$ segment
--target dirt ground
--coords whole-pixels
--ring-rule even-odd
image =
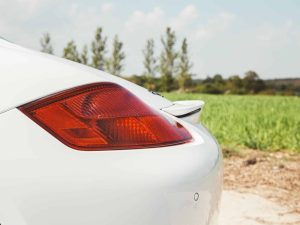
[[[257,151],[247,150],[240,153],[224,152],[227,156],[224,160],[224,191],[221,206],[220,225],[300,225],[300,155],[280,152],[274,153],[268,153]]]

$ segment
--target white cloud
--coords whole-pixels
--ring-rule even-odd
[[[113,8],[113,4],[111,3],[105,3],[103,4],[102,4],[100,9],[102,13],[106,13],[110,12]]]
[[[166,26],[167,19],[164,11],[160,7],[156,7],[151,10],[147,12],[140,10],[135,10],[128,18],[120,32],[120,36],[124,42],[125,52],[127,53],[127,57],[126,62],[129,66],[126,72],[128,74],[138,73],[142,72],[142,66],[143,56],[141,50],[143,49],[147,39],[152,38],[156,41],[156,47],[159,47],[160,46],[158,42]],[[156,48],[156,55],[160,49]]]
[[[277,47],[283,45],[293,42],[293,40],[297,40],[300,36],[296,25],[293,21],[289,20],[283,24],[279,26],[275,26],[272,24],[264,24],[258,27],[256,33],[256,39],[262,44],[266,46],[269,46],[276,45]]]
[[[196,33],[196,39],[205,40],[215,37],[218,34],[223,32],[233,23],[235,19],[235,15],[227,12],[223,12],[210,19],[206,25],[201,25],[198,29]]]
[[[70,7],[68,11],[68,16],[72,17],[77,15],[80,7],[79,6],[77,3],[72,3],[70,6]]]
[[[54,52],[60,55],[63,48],[70,39],[74,40],[81,51],[82,46],[86,44],[90,48],[90,43],[94,35],[95,30],[99,26],[103,28],[103,35],[108,36],[110,41],[114,34],[119,34],[118,26],[120,26],[120,22],[118,18],[113,15],[110,10],[113,10],[113,5],[104,4],[95,6],[91,5],[79,5],[75,3],[69,7],[69,16],[66,18],[72,18],[65,21],[58,26],[53,27],[51,30],[48,30],[51,34],[56,44],[55,47],[56,51]]]
[[[185,7],[174,20],[172,23],[172,27],[177,30],[180,30],[186,26],[192,23],[198,18],[198,14],[197,9],[194,5],[189,5]]]
[[[38,42],[38,37],[36,37],[38,30],[34,27],[26,26],[31,22],[35,23],[39,21],[34,21],[34,18],[43,10],[49,6],[49,4],[55,4],[56,0],[11,0],[9,1],[0,1],[0,13],[1,17],[0,24],[0,35],[9,40],[19,43],[23,44],[26,46],[33,46],[31,42],[34,40]]]
[[[147,39],[154,38],[156,47],[154,52],[158,58],[162,47],[160,40],[167,26],[171,26],[177,33],[177,50],[184,36],[188,38],[191,59],[194,63],[193,71],[203,76],[217,72],[227,74],[239,72],[250,68],[262,73],[285,73],[292,70],[295,75],[299,69],[297,60],[300,56],[300,25],[294,17],[294,21],[271,21],[252,26],[254,24],[242,24],[243,20],[237,21],[238,29],[234,28],[236,17],[230,12],[223,12],[212,14],[208,11],[203,15],[197,3],[188,3],[175,14],[172,6],[163,8],[159,7],[159,1],[157,6],[149,10],[142,8],[137,8],[128,14],[127,10],[131,8],[126,6],[126,10],[107,0],[92,1],[88,2],[81,0],[70,1],[48,0],[0,0],[0,35],[19,44],[39,49],[39,39],[44,32],[50,32],[52,37],[56,54],[61,55],[62,49],[69,40],[74,39],[80,50],[83,44],[90,44],[97,26],[102,26],[104,35],[108,37],[108,47],[110,47],[114,35],[118,34],[123,42],[126,55],[125,66],[125,74],[142,73],[143,59],[142,50]],[[243,18],[242,12],[239,17]],[[127,4],[123,2],[119,4]],[[289,66],[281,66],[284,64]]]
[[[198,15],[197,8],[193,5],[188,5],[180,11],[178,15],[174,16],[170,16],[166,15],[165,11],[159,7],[155,7],[154,9],[148,12],[145,12],[141,10],[136,10],[130,15],[128,19],[125,23],[125,29],[128,31],[137,31],[146,30],[148,34],[152,31],[159,31],[163,30],[168,26],[170,26],[177,31],[181,30],[187,27],[194,26],[197,22]]]
[[[43,7],[47,5],[51,0],[11,0],[9,1],[0,1],[0,10],[1,20],[7,20],[12,21],[10,20],[28,19],[34,15],[36,13]]]
[[[171,26],[176,32],[178,43],[178,48],[183,37],[187,37],[189,41],[191,57],[193,61],[199,61],[199,49],[202,47],[199,44],[199,38],[209,39],[214,37],[214,36],[223,32],[229,27],[234,20],[235,16],[232,14],[224,12],[217,15],[206,22],[198,19],[199,15],[198,11],[195,5],[190,4],[183,8],[178,14],[168,15],[168,13],[158,6],[147,12],[140,10],[135,10],[128,18],[123,28],[120,32],[120,35],[125,44],[125,51],[128,52],[128,56],[126,60],[130,67],[129,75],[137,71],[139,73],[142,69],[142,64],[143,56],[141,52],[147,39],[152,38],[155,40],[157,57],[161,49],[160,38],[164,33],[167,26]],[[201,67],[200,62],[198,62],[194,69],[197,70]]]
[[[37,0],[16,0],[16,3],[21,5],[25,8],[23,8],[29,15],[33,15],[32,14],[37,12],[40,8],[41,7],[48,1],[43,0],[45,1]]]
[[[134,11],[125,24],[125,29],[129,31],[137,31],[135,30],[154,28],[161,27],[163,23],[164,12],[161,8],[157,7],[151,11],[147,13],[144,12],[139,10]]]

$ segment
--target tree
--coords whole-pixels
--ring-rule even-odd
[[[88,55],[88,49],[87,45],[84,45],[82,52],[80,56],[80,62],[85,65],[88,65],[89,61],[88,63],[89,60]]]
[[[203,84],[199,85],[198,90],[202,91],[200,92],[215,94],[223,94],[225,89],[225,82],[222,76],[223,75],[217,74],[212,77],[212,78],[208,76],[202,83]]]
[[[107,38],[102,36],[102,28],[100,27],[98,27],[95,34],[94,40],[93,40],[91,45],[92,53],[92,66],[100,70],[104,70],[105,61],[106,45]]]
[[[143,74],[144,78],[145,76],[145,81],[144,85],[147,89],[152,90],[156,90],[157,86],[155,82],[155,77],[158,67],[156,63],[157,63],[157,61],[154,55],[154,47],[155,47],[153,38],[152,39],[147,40],[147,41],[145,49],[143,50],[144,60],[143,65],[144,63],[145,70]]]
[[[265,88],[265,84],[263,80],[261,80],[256,72],[251,70],[247,72],[246,71],[243,81],[245,89],[248,93],[257,93]]]
[[[154,40],[152,39],[148,39],[150,40],[147,40],[146,46],[144,50],[143,49],[144,61],[143,63],[145,68],[144,75],[147,77],[155,77],[156,72],[158,67],[157,67],[156,63],[157,61],[154,55]]]
[[[220,84],[224,84],[225,82],[221,74],[215,74],[212,79],[212,82],[215,83]]]
[[[106,61],[106,70],[110,73],[115,75],[120,76],[121,73],[123,69],[123,65],[122,62],[125,58],[125,54],[122,49],[123,47],[123,43],[120,41],[119,40],[118,36],[116,35],[113,42],[112,54],[110,58]]]
[[[246,72],[245,75],[244,79],[247,80],[251,81],[259,79],[259,77],[257,73],[254,71],[250,70]]]
[[[234,94],[244,94],[245,92],[245,90],[243,86],[243,82],[241,78],[238,75],[234,75],[229,77],[226,83],[226,88],[229,93]]]
[[[168,27],[166,30],[166,36],[165,38],[161,38],[161,41],[163,45],[163,50],[161,54],[160,60],[160,64],[161,84],[162,91],[168,91],[172,90],[174,81],[173,77],[175,72],[176,72],[176,68],[175,63],[178,56],[178,54],[174,49],[176,41],[176,39],[175,32],[171,30],[172,29]]]
[[[77,48],[75,43],[72,39],[72,41],[68,42],[67,46],[64,48],[63,57],[69,60],[76,61],[74,62],[79,62],[79,63],[81,62],[78,51],[77,52]]]
[[[44,36],[40,39],[41,48],[42,46],[41,52],[47,53],[49,54],[53,54],[53,48],[51,42],[51,38],[49,33],[46,33],[42,35]]]
[[[177,76],[179,86],[180,90],[184,91],[185,89],[191,85],[192,80],[192,76],[190,72],[191,67],[192,69],[192,64],[189,59],[188,52],[188,48],[187,39],[185,38],[182,43],[180,55],[179,72]]]

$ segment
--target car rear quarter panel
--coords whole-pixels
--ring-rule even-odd
[[[0,58],[1,62],[0,69],[0,114],[11,109],[40,98],[71,88],[86,84],[98,82],[114,82],[128,89],[134,94],[142,99],[147,104],[151,104],[151,106],[158,109],[172,105],[172,103],[163,97],[156,95],[141,87],[125,80],[121,78],[87,66],[64,59],[47,54],[32,51],[4,41],[0,39]]]
[[[190,131],[194,139],[190,144],[143,150],[88,152],[74,150],[64,145],[34,123],[16,108],[0,115],[0,133],[1,137],[0,158],[0,223],[4,225],[41,225],[64,225],[68,224],[77,225],[87,224],[92,225],[154,225],[206,225],[215,223],[219,198],[221,189],[222,167],[218,145],[202,125],[195,126],[181,121],[184,126]]]

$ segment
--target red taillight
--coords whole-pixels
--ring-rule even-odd
[[[180,144],[190,141],[192,138],[186,129],[176,122],[165,118],[145,104],[134,95],[124,88],[116,84],[110,83],[97,83],[74,88],[30,103],[20,107],[20,110],[58,139],[70,147],[80,150],[108,150],[142,148],[166,146]]]

